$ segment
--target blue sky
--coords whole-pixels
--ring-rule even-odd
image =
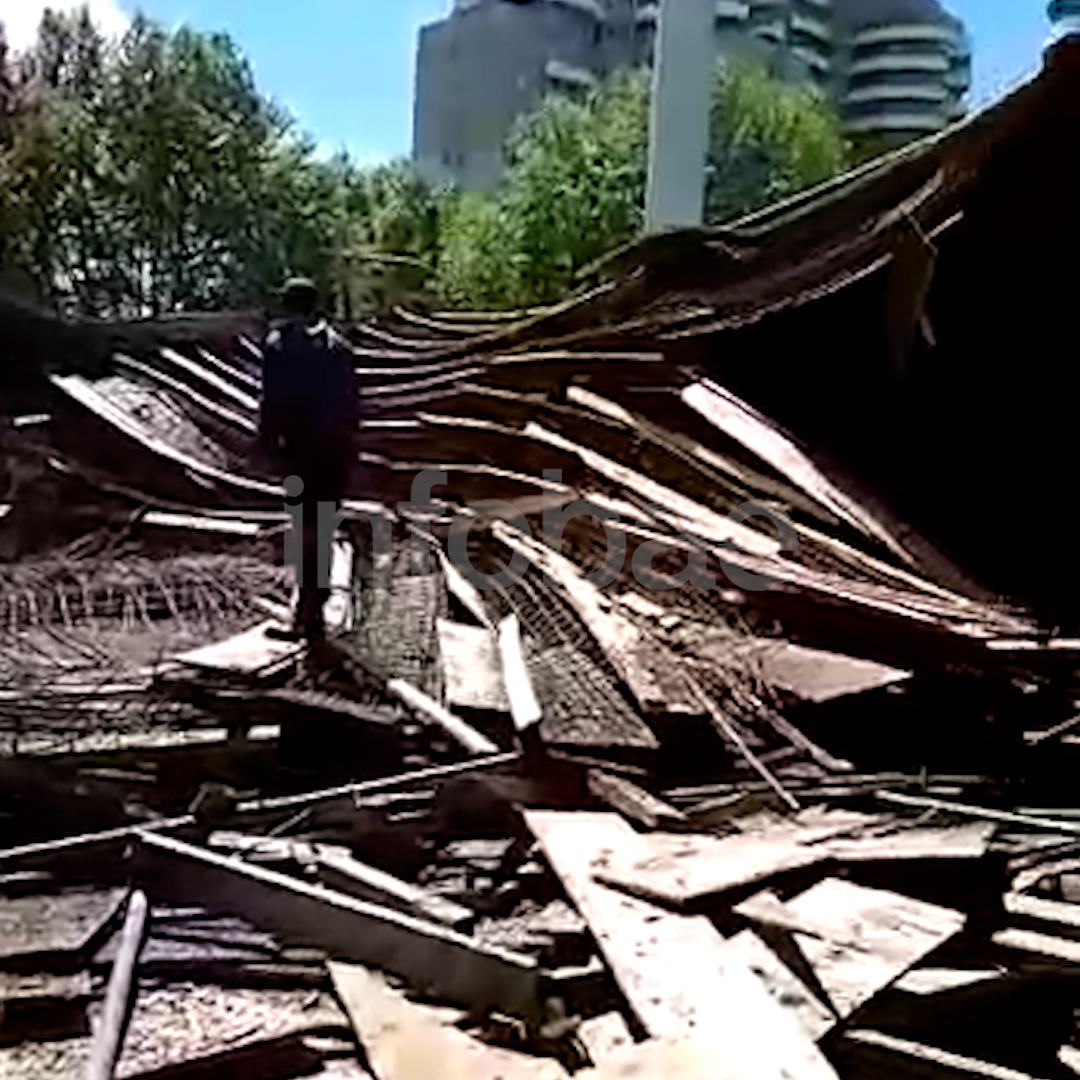
[[[289,108],[303,126],[328,150],[346,147],[365,163],[408,153],[411,144],[412,106],[416,30],[450,10],[451,0],[239,0],[142,0],[141,9],[170,25],[185,21],[201,29],[227,31],[236,39],[253,64],[260,87]],[[973,101],[980,104],[1036,69],[1048,31],[1045,0],[946,0],[947,5],[966,21],[974,40],[976,77]],[[10,25],[14,40],[30,32],[44,3],[38,0],[0,0],[0,18]],[[92,9],[107,26],[114,27],[139,6],[127,0],[91,0]],[[73,0],[53,0],[53,6],[70,6]]]

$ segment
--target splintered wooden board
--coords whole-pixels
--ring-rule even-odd
[[[978,858],[986,852],[994,829],[992,822],[946,828],[907,828],[885,835],[848,835],[884,823],[884,819],[854,812],[810,808],[791,818],[777,818],[769,814],[740,823],[741,832],[723,838],[704,834],[652,834],[643,840],[642,850],[630,858],[619,853],[601,873],[601,879],[638,895],[674,906],[688,905],[742,886],[769,879],[773,875],[830,860],[853,862],[883,859]]]
[[[975,822],[956,826],[911,828],[881,836],[828,841],[830,856],[838,861],[852,862],[905,859],[977,859],[986,854],[997,827],[994,822]]]
[[[439,618],[436,623],[441,661],[444,675],[446,700],[450,706],[509,712],[510,704],[503,678],[502,663],[497,641],[493,633],[484,627],[472,627]]]
[[[242,674],[255,674],[273,665],[299,655],[302,647],[296,642],[277,641],[267,636],[266,631],[271,628],[281,626],[276,620],[270,620],[246,632],[223,641],[179,655],[175,659],[185,665],[217,671],[227,671]]]
[[[45,895],[16,898],[0,898],[0,960],[36,953],[63,953],[78,954],[86,950],[97,935],[116,914],[127,892],[123,889],[71,891],[51,896]]]
[[[837,1019],[832,1013],[761,938],[752,931],[746,930],[726,941],[727,950],[740,958],[742,962],[763,984],[771,997],[787,1011],[793,1014],[803,1031],[816,1043],[836,1025]]]
[[[641,854],[641,838],[617,815],[606,813],[526,811],[526,821],[594,935],[630,1005],[650,1034],[666,1043],[679,1045],[683,1051],[664,1050],[657,1053],[715,1056],[720,1069],[711,1075],[736,1080],[813,1080],[837,1075],[819,1050],[774,1000],[741,960],[725,948],[725,941],[708,918],[678,916],[610,889],[594,879],[616,854],[631,859]]]
[[[829,941],[797,932],[795,939],[840,1017],[845,1018],[963,928],[967,917],[961,913],[890,892],[864,887],[839,879],[826,879],[785,904],[794,916],[831,934]]]
[[[330,963],[331,974],[375,1075],[381,1080],[539,1080],[567,1080],[569,1074],[557,1061],[486,1043],[455,1026],[463,1015],[456,1010],[412,1002],[400,991],[390,988],[382,977],[361,967]],[[594,1065],[575,1072],[575,1080],[728,1080],[733,1077],[714,1053],[688,1043],[671,1043],[653,1039],[636,1045],[617,1018],[603,1017],[583,1023],[580,1034]]]
[[[845,696],[865,692],[909,680],[912,673],[871,661],[811,648],[778,639],[739,639],[731,641],[709,642],[695,647],[695,652],[704,659],[712,660],[726,667],[757,674],[766,685],[789,691],[806,702],[823,703]]]
[[[511,1049],[488,1045],[455,1025],[463,1016],[460,1010],[412,1002],[400,991],[389,987],[382,976],[355,965],[332,963],[328,964],[336,988],[376,1076],[383,1080],[526,1080],[565,1080],[567,1073],[556,1060],[529,1056]]]
[[[765,879],[780,872],[812,865],[828,858],[828,851],[824,844],[813,847],[800,844],[796,832],[780,826],[772,835],[738,834],[723,838],[702,834],[650,834],[637,845],[620,847],[596,872],[601,880],[643,897],[674,905],[687,905],[734,888]]]

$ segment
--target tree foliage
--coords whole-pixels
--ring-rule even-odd
[[[200,33],[184,26],[174,32],[138,15],[120,40],[105,40],[84,8],[72,14],[45,13],[35,46],[22,56],[0,53],[0,266],[7,275],[32,280],[41,299],[60,309],[99,315],[139,315],[265,303],[288,273],[302,273],[315,279],[328,297],[348,298],[358,251],[388,251],[429,260],[427,274],[409,271],[409,284],[432,273],[439,218],[436,198],[406,165],[394,164],[363,173],[344,157],[324,161],[283,111],[257,90],[249,64],[227,35]]]
[[[578,272],[610,249],[635,237],[642,225],[648,152],[649,78],[642,72],[622,72],[581,100],[553,96],[519,125],[508,144],[506,174],[495,194],[459,200],[447,217],[439,276],[442,289],[449,299],[471,305],[523,306],[551,301],[563,294]],[[718,68],[713,96],[706,194],[706,218],[712,225],[733,219],[834,175],[848,165],[848,149],[832,106],[813,90],[779,82],[758,66],[728,65]]]
[[[339,315],[431,300],[462,306],[524,307],[560,299],[583,267],[640,233],[644,207],[649,117],[649,78],[642,72],[622,72],[581,98],[553,97],[518,124],[507,144],[505,177],[494,194],[434,191],[405,160],[362,170],[345,153],[325,160],[281,108],[259,91],[245,57],[227,36],[182,28],[172,31],[139,15],[119,39],[105,39],[84,9],[69,14],[45,13],[35,45],[19,56],[7,50],[0,30],[0,275],[29,283],[40,299],[61,310],[110,317],[265,304],[288,274],[312,276]],[[833,175],[848,162],[848,150],[830,106],[811,91],[776,82],[758,68],[728,67],[717,72],[706,195],[709,221],[726,221]]]
[[[706,197],[706,219],[716,225],[749,213],[835,176],[850,163],[850,149],[841,132],[839,117],[829,101],[812,87],[779,81],[758,65],[742,64],[721,68],[716,79],[710,119],[710,144]]]

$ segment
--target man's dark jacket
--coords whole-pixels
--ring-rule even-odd
[[[354,357],[346,342],[323,322],[314,325],[286,324],[274,328],[267,337],[264,349],[263,389],[260,433],[264,441],[282,455],[289,467],[297,467],[306,462],[323,463],[339,462],[344,466],[351,456],[351,436],[359,415],[357,389],[353,373]]]

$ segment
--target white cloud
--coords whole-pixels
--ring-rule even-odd
[[[0,0],[0,20],[4,25],[9,46],[17,51],[25,49],[36,40],[37,31],[44,10],[49,7],[59,10],[70,10],[81,6],[81,0],[4,0]],[[124,32],[130,20],[121,9],[118,0],[89,0],[91,15],[102,31],[109,35],[118,35]]]

